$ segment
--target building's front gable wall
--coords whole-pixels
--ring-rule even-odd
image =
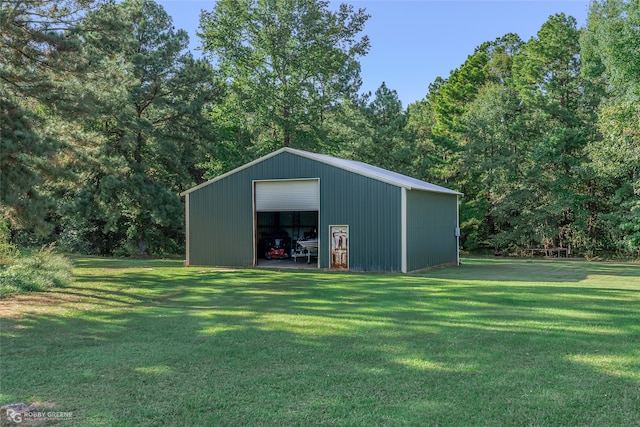
[[[253,254],[251,250],[253,244],[251,182],[246,183],[232,175],[221,180],[199,189],[189,194],[187,198],[189,216],[188,234],[188,263],[192,265],[233,266],[251,266],[253,262]]]
[[[457,196],[453,195],[421,191],[407,191],[407,271],[413,271],[429,267],[456,263],[458,254],[458,245],[455,233],[457,225]]]
[[[329,225],[349,225],[349,269],[359,271],[401,271],[401,247],[400,188],[329,165],[286,152],[282,152],[193,191],[188,195],[189,211],[189,263],[193,265],[237,266],[250,266],[254,263],[253,196],[253,181],[260,180],[320,178],[320,221],[318,230],[320,242],[320,268],[329,268]]]

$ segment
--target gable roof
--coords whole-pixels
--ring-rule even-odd
[[[404,175],[358,161],[343,159],[331,156],[285,147],[271,153],[239,167],[233,170],[180,193],[183,196],[240,171],[265,160],[285,152],[316,161],[329,165],[354,173],[409,190],[417,190],[462,196],[462,193]]]

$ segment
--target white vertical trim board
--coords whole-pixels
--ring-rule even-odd
[[[318,269],[320,269],[321,263],[322,244],[320,228],[321,224],[321,220],[320,197],[320,180],[321,179],[317,178],[318,205],[317,216],[317,221],[318,225],[317,229],[318,247],[318,253],[316,265]],[[327,254],[329,254],[330,249],[327,249]]]
[[[401,270],[403,273],[407,273],[407,193],[406,195],[407,190],[403,187],[401,190]]]
[[[186,192],[185,197],[185,234],[186,242],[185,240],[186,250],[186,257],[185,262],[186,266],[190,266],[190,209],[189,204],[190,206],[190,194]]]
[[[253,254],[252,261],[252,266],[255,267],[258,265],[257,248],[257,223],[256,200],[256,183],[254,180],[252,183],[252,230],[253,228],[252,237],[252,250]]]
[[[456,238],[456,250],[457,264],[459,267],[460,263],[460,234],[459,213],[459,197],[460,196],[456,195],[456,228],[455,232]]]

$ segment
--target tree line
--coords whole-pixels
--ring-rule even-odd
[[[278,148],[288,146],[359,160],[463,192],[460,209],[463,249],[509,251],[527,247],[567,247],[577,254],[638,256],[640,250],[640,5],[636,1],[611,0],[593,1],[585,28],[578,28],[574,18],[561,14],[552,16],[528,42],[513,33],[482,44],[451,75],[433,81],[425,98],[404,108],[395,91],[384,83],[373,93],[360,94],[360,59],[371,48],[366,34],[367,12],[344,3],[335,9],[322,0],[220,0],[200,17],[199,35],[204,57],[196,58],[187,50],[188,36],[184,30],[176,30],[163,7],[150,0],[84,0],[2,1],[0,28],[2,34],[0,80],[2,103],[0,110],[0,220],[19,244],[54,241],[68,251],[105,254],[145,254],[180,253],[183,249],[184,208],[178,193]]]

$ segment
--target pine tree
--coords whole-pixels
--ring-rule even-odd
[[[1,96],[0,115],[0,136],[2,146],[0,150],[0,212],[12,225],[45,233],[48,229],[46,221],[56,204],[52,193],[60,181],[69,179],[66,170],[88,149],[89,137],[80,122],[93,107],[91,93],[86,84],[90,62],[83,49],[82,33],[87,29],[82,24],[82,16],[100,5],[101,1],[84,0],[26,1],[3,1],[0,11],[0,31],[3,41],[0,45],[0,92]]]

